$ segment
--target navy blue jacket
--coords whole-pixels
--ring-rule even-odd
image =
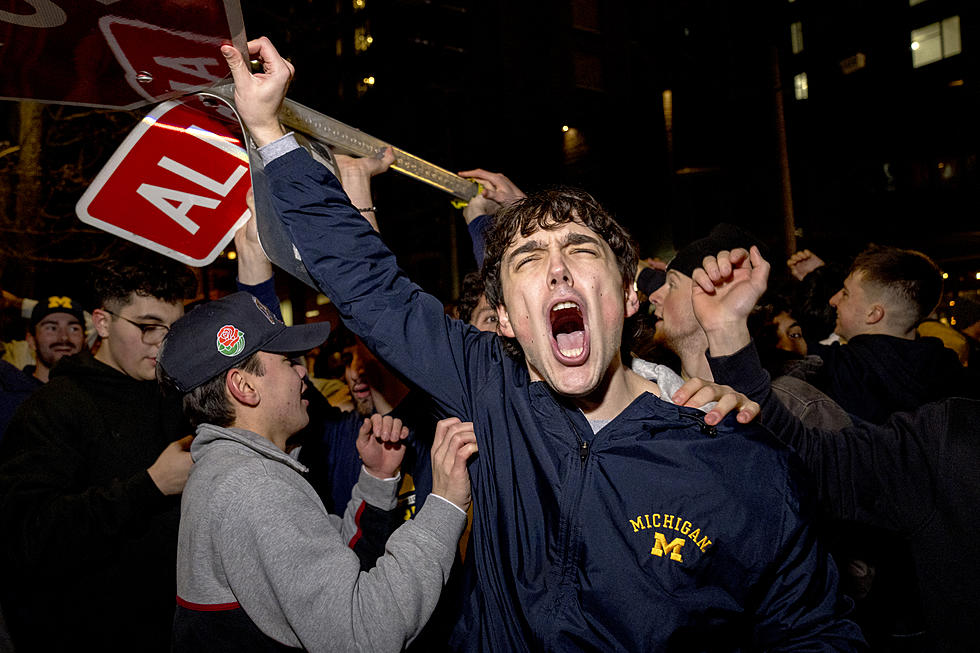
[[[0,360],[0,438],[1,440],[17,408],[37,389],[44,385],[34,377],[27,374],[6,361]]]
[[[441,303],[408,280],[374,230],[351,206],[336,178],[299,149],[270,162],[266,167],[274,201],[311,275],[335,304],[345,322],[376,354],[431,396],[441,411],[474,423],[481,450],[470,468],[474,495],[474,519],[470,549],[477,581],[453,640],[456,648],[478,650],[617,650],[850,649],[862,646],[857,627],[841,618],[836,572],[818,543],[798,486],[800,473],[788,451],[760,427],[743,427],[729,420],[717,429],[705,427],[697,410],[675,407],[646,392],[594,436],[584,415],[540,382],[531,382],[525,365],[504,353],[499,338],[445,316]]]

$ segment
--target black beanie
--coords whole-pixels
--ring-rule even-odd
[[[725,223],[720,223],[714,227],[708,235],[691,243],[680,249],[668,265],[668,270],[674,270],[688,276],[692,276],[693,271],[702,266],[703,259],[707,256],[713,256],[724,250],[730,250],[741,247],[747,250],[753,245],[758,246],[764,257],[767,257],[763,243],[755,236],[749,232],[737,226]]]

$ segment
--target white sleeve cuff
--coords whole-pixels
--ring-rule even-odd
[[[447,503],[463,514],[465,515],[466,511],[461,508],[451,501],[439,495],[433,493],[429,493],[429,498],[436,498],[441,500]]]

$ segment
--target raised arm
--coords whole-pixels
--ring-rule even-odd
[[[733,386],[761,404],[761,421],[780,439],[795,449],[817,481],[819,497],[824,506],[838,517],[894,529],[903,529],[921,522],[927,501],[908,502],[907,486],[928,493],[933,486],[937,467],[934,451],[922,434],[931,432],[921,420],[935,419],[936,415],[897,415],[882,427],[861,423],[838,432],[807,428],[781,404],[771,392],[768,373],[763,370],[750,338],[746,320],[748,313],[765,289],[768,265],[753,247],[751,255],[742,249],[706,258],[704,267],[694,272],[695,288],[693,297],[695,313],[708,337],[710,366],[716,381]]]
[[[239,112],[266,160],[265,172],[275,206],[312,278],[338,309],[347,326],[381,358],[436,399],[447,412],[469,420],[470,380],[485,373],[472,368],[501,350],[492,338],[446,317],[441,302],[425,293],[402,274],[393,256],[370,225],[352,203],[336,177],[288,139],[276,140],[274,136],[282,133],[275,116],[292,73],[266,38],[249,43],[249,52],[262,60],[265,72],[255,76],[237,62],[242,58],[238,51],[224,49],[234,78]],[[468,361],[472,343],[477,343],[485,354]],[[278,93],[270,93],[271,83],[277,84]]]
[[[482,188],[480,194],[471,199],[462,212],[471,238],[474,258],[478,267],[482,267],[485,251],[485,233],[497,212],[524,197],[525,193],[505,175],[478,169],[459,171],[459,175],[480,183]]]
[[[371,178],[386,171],[394,161],[393,149],[389,146],[377,157],[363,157],[357,158],[344,155],[336,155],[336,161],[341,183],[351,202],[371,225],[375,230],[380,232],[377,222],[375,207],[371,192]]]

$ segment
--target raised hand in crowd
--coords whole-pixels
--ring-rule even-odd
[[[462,422],[457,418],[453,417],[442,420],[437,423],[431,454],[433,473],[432,493],[446,499],[464,511],[468,509],[471,501],[471,493],[469,473],[466,464],[469,458],[479,450],[472,422]]]
[[[402,442],[409,434],[409,428],[403,425],[401,419],[375,413],[365,419],[359,431],[356,446],[362,462],[367,472],[376,478],[385,479],[393,477],[397,474],[405,453],[405,447]]]
[[[787,266],[792,276],[798,280],[802,280],[805,276],[814,270],[824,265],[824,261],[808,249],[805,249],[794,254],[787,260]]]
[[[278,119],[278,112],[295,71],[293,65],[281,57],[267,37],[261,37],[247,43],[249,57],[262,64],[262,72],[252,74],[249,64],[235,47],[228,45],[221,46],[221,51],[227,62],[235,84],[235,102],[240,116],[257,146],[261,147],[285,135],[285,131]]]
[[[374,205],[371,193],[370,181],[372,177],[387,171],[395,159],[393,149],[389,146],[375,157],[352,157],[345,155],[335,155],[338,171],[338,176],[345,191],[353,204],[369,222],[375,230],[379,232]]]
[[[237,253],[237,263],[238,281],[242,284],[253,286],[264,282],[273,277],[272,266],[260,244],[258,236],[253,192],[250,188],[245,198],[251,215],[247,223],[237,231],[234,237],[235,248]]]
[[[459,175],[477,182],[483,186],[481,193],[471,199],[464,209],[463,214],[467,224],[481,215],[493,215],[502,208],[506,207],[518,200],[525,197],[525,193],[505,175],[486,171],[480,168],[458,172]]]
[[[739,249],[719,252],[717,256],[708,256],[704,258],[702,267],[694,270],[692,277],[694,284],[692,291],[692,299],[695,315],[708,337],[711,355],[717,357],[731,354],[748,344],[751,338],[747,325],[747,318],[766,289],[770,265],[761,255],[757,247],[753,246],[750,251]]]

